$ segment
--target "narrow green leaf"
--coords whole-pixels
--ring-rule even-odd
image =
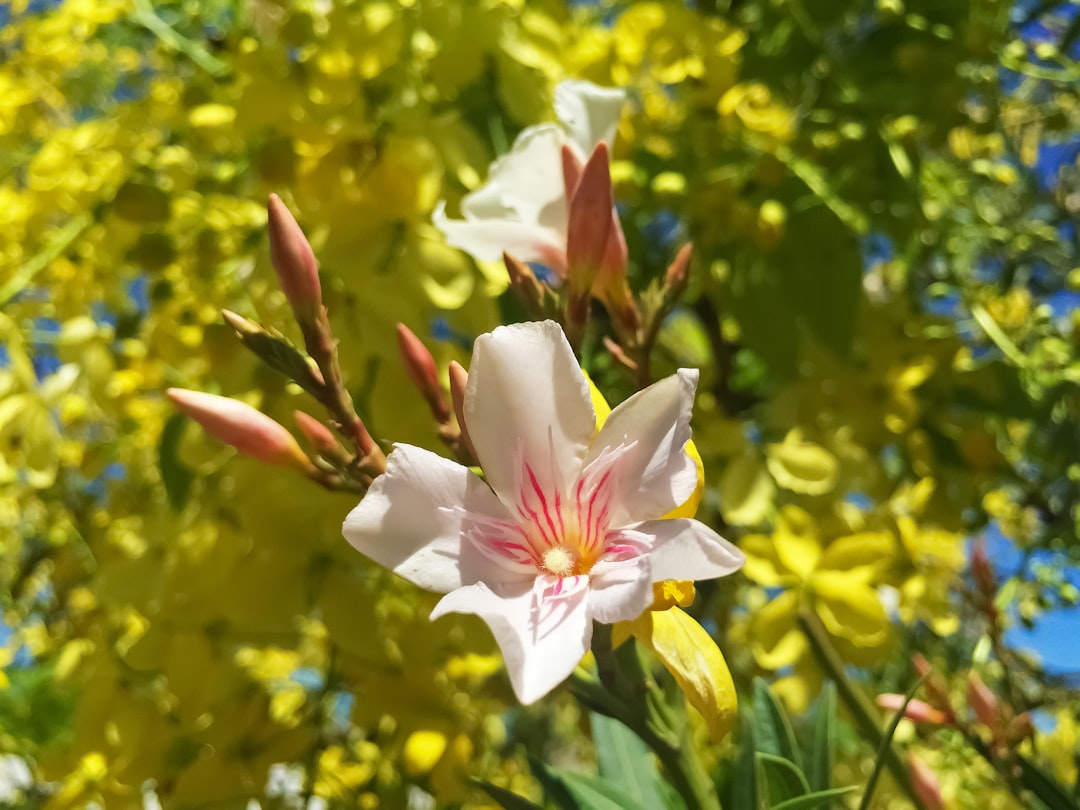
[[[600,777],[621,787],[631,798],[647,807],[658,807],[663,804],[657,786],[659,775],[656,763],[646,744],[622,723],[609,717],[593,712],[591,718],[593,737],[597,753]]]
[[[802,774],[802,762],[791,724],[783,707],[762,678],[755,678],[753,685],[753,706],[754,732],[758,751],[788,760]]]
[[[41,251],[30,258],[17,270],[13,273],[0,289],[0,306],[5,305],[30,285],[38,274],[44,270],[70,247],[94,221],[93,213],[85,212],[71,220],[53,233],[51,238]]]
[[[1071,799],[1063,787],[1054,779],[1023,756],[1018,756],[1022,784],[1035,795],[1051,810],[1077,810],[1078,804]]]
[[[807,775],[811,787],[816,791],[826,791],[831,785],[835,743],[836,686],[830,681],[825,686],[816,702],[816,715],[813,727],[812,744],[809,767]]]
[[[505,810],[543,810],[541,806],[534,803],[506,789],[482,780],[473,780],[475,784],[483,790]]]
[[[755,764],[755,743],[752,720],[747,712],[742,712],[741,729],[739,744],[739,757],[732,777],[729,795],[730,801],[726,802],[726,806],[755,810],[759,807],[758,788],[758,770]]]
[[[773,806],[770,810],[815,810],[819,808],[828,806],[831,800],[852,792],[856,790],[858,786],[847,786],[818,791],[785,801]]]
[[[891,744],[897,728],[906,711],[908,705],[925,680],[925,676],[918,679],[909,689],[905,696],[904,702],[892,718],[881,739],[875,759],[873,770],[868,781],[861,801],[858,810],[868,810],[870,805],[877,781],[886,763],[887,758],[891,750]]]
[[[528,759],[531,771],[544,790],[546,800],[554,803],[562,810],[583,810],[583,807],[570,792],[558,774],[537,758],[530,756]]]
[[[174,414],[166,422],[163,428],[159,444],[158,453],[159,466],[163,482],[170,505],[177,512],[181,511],[187,503],[195,476],[194,472],[183,463],[179,456],[179,446],[189,418],[181,414]]]
[[[758,765],[763,769],[768,786],[770,804],[783,802],[806,795],[811,791],[802,770],[788,759],[763,752],[757,751],[756,758]]]

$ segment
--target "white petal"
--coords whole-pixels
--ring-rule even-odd
[[[497,563],[463,535],[475,525],[468,513],[498,519],[511,520],[505,508],[482,480],[464,467],[421,448],[399,444],[389,456],[386,473],[378,477],[358,506],[345,518],[343,533],[348,542],[371,559],[423,588],[438,592],[447,592],[482,580],[495,582],[518,581],[528,576],[521,567]]]
[[[697,520],[683,518],[649,521],[632,527],[634,531],[653,538],[652,551],[648,554],[653,582],[670,579],[681,580],[706,580],[729,575],[739,570],[745,562],[745,556],[740,550],[709,527]]]
[[[522,486],[533,487],[524,466],[528,465],[540,491],[548,499],[566,493],[577,475],[595,429],[595,415],[587,382],[559,325],[551,320],[502,326],[476,339],[464,402],[464,418],[478,458],[492,489],[508,507],[517,508]]]
[[[647,609],[653,600],[652,579],[648,557],[638,557],[633,559],[615,562],[599,561],[590,572],[588,605],[591,618],[604,623],[634,620]]]
[[[606,449],[634,444],[619,457],[610,506],[611,512],[610,525],[618,527],[643,520],[659,518],[687,500],[697,487],[697,468],[684,448],[691,436],[690,419],[698,376],[697,370],[681,369],[676,374],[659,381],[632,396],[613,410],[593,443],[585,462],[590,463]]]
[[[565,237],[550,229],[535,223],[525,223],[511,219],[480,219],[450,220],[445,213],[445,204],[441,202],[432,215],[433,224],[442,231],[448,244],[464,251],[480,261],[498,261],[505,250],[525,262],[533,261],[540,262],[559,268],[565,267]]]
[[[568,677],[590,647],[592,628],[586,601],[588,590],[587,577],[577,577],[572,585],[565,579],[562,593],[553,597],[550,592],[554,577],[541,577],[533,583],[488,587],[482,583],[451,592],[440,601],[430,616],[434,620],[448,613],[476,614],[489,625],[503,654],[514,691],[521,703],[527,705],[542,697]]]
[[[558,127],[548,124],[524,129],[515,140],[511,151],[494,162],[490,167],[488,179],[484,186],[466,197],[462,202],[462,212],[468,219],[502,219],[511,218],[526,224],[545,226],[562,235],[565,241],[568,207],[562,173],[561,149],[566,137]]]
[[[587,157],[601,141],[611,145],[626,96],[625,91],[617,88],[604,88],[585,81],[573,80],[560,83],[555,90],[554,107],[558,118],[566,127],[575,144]]]

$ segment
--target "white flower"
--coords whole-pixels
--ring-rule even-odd
[[[513,144],[512,151],[492,164],[486,184],[463,199],[460,206],[464,220],[450,220],[445,213],[445,204],[441,202],[433,215],[433,222],[445,235],[448,243],[483,261],[497,261],[505,250],[525,262],[536,261],[546,264],[562,276],[566,273],[566,246],[569,206],[563,171],[562,148],[568,146],[579,168],[600,142],[611,143],[626,94],[621,89],[603,88],[584,81],[563,81],[555,90],[555,111],[562,125],[546,124],[530,127],[522,131]]]
[[[729,575],[743,565],[743,554],[701,522],[691,519],[659,519],[687,500],[697,486],[697,468],[685,449],[698,372],[685,369],[648,387],[614,409],[599,432],[587,382],[558,324],[550,321],[501,327],[476,339],[464,402],[464,419],[487,482],[460,465],[417,447],[398,445],[388,459],[387,469],[345,521],[343,534],[355,548],[423,588],[447,594],[431,613],[433,619],[452,612],[477,614],[487,622],[500,645],[515,692],[522,703],[532,703],[565,679],[590,647],[593,620],[609,623],[636,618],[652,604],[652,582],[668,579],[697,580]]]

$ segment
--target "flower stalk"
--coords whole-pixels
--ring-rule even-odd
[[[594,629],[592,651],[597,665],[598,681],[577,672],[570,684],[572,692],[589,708],[619,721],[641,738],[657,757],[667,778],[689,807],[704,810],[722,810],[714,783],[704,766],[690,737],[690,728],[684,715],[680,717],[670,704],[659,685],[642,663],[640,647],[631,639],[616,649],[612,648],[611,625],[597,624]]]

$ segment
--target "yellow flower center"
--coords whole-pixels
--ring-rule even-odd
[[[555,576],[565,577],[573,572],[577,562],[577,554],[563,545],[548,548],[543,554],[543,568]]]

